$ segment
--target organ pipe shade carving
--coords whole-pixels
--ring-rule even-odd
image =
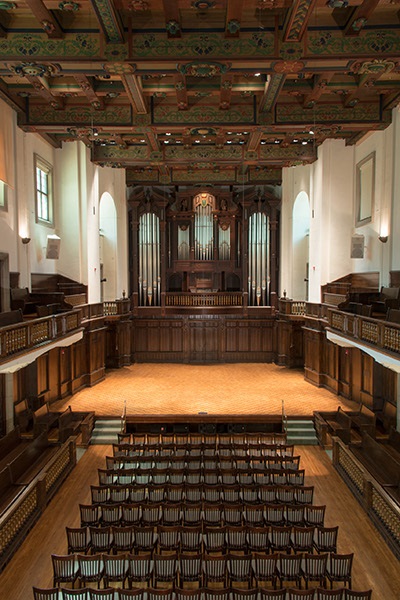
[[[139,277],[138,281],[139,287],[139,305],[144,306],[160,306],[160,289],[161,285],[160,268],[160,225],[158,216],[153,213],[148,212],[141,216],[139,222]]]
[[[213,216],[213,211],[215,203],[215,198],[211,194],[205,193],[201,193],[194,197],[195,225],[195,234],[194,238],[195,248],[195,260],[213,260],[214,229]]]
[[[256,212],[249,218],[248,247],[248,304],[252,306],[264,306],[268,305],[269,289],[268,249],[268,223],[266,215],[260,212]]]

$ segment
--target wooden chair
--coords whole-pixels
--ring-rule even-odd
[[[99,525],[100,516],[100,512],[99,505],[86,505],[80,504],[79,507],[80,511],[80,515],[81,527],[94,526]]]
[[[245,555],[248,551],[247,538],[247,528],[243,526],[227,526],[226,531],[226,543],[228,552],[243,552]]]
[[[247,526],[247,534],[248,550],[253,553],[268,553],[270,544],[269,543],[269,527],[261,527]]]
[[[258,589],[255,588],[247,589],[231,588],[231,600],[258,600]]]
[[[178,557],[177,553],[166,555],[156,554],[156,552],[153,556],[154,565],[153,574],[153,585],[155,589],[159,583],[166,584],[164,583],[169,583],[173,585],[177,574],[178,561]]]
[[[285,522],[287,526],[299,527],[304,525],[305,519],[305,505],[293,504],[292,505],[288,504],[289,505],[285,505]]]
[[[194,554],[181,554],[179,558],[178,579],[179,585],[181,588],[187,583],[192,584],[197,583],[199,588],[201,587],[203,570],[202,569],[202,562],[203,558],[201,553]]]
[[[89,600],[114,600],[115,590],[114,588],[108,588],[100,590],[101,589],[88,588],[89,596]]]
[[[260,503],[267,504],[276,503],[276,496],[277,486],[273,485],[263,485],[263,484],[258,487],[258,496]]]
[[[135,482],[135,485],[130,486],[129,489],[129,497],[126,502],[133,503],[141,503],[146,501],[147,497],[147,486],[143,485],[137,485]]]
[[[205,587],[203,590],[203,596],[204,600],[230,600],[230,589],[228,588],[217,589]]]
[[[313,549],[314,535],[314,527],[306,527],[296,526],[292,528],[291,539],[291,546],[295,553],[302,552],[312,553]]]
[[[276,489],[276,502],[282,504],[291,504],[295,502],[295,488],[291,486],[277,486]]]
[[[162,516],[161,520],[161,524],[165,526],[179,526],[182,521],[182,503],[174,503],[166,502],[163,506]]]
[[[333,527],[316,527],[316,536],[314,542],[314,546],[318,553],[324,552],[333,553],[337,553],[337,541],[339,526]]]
[[[290,471],[286,473],[286,481],[288,485],[299,486],[300,486],[304,485],[305,475],[305,470],[303,469],[295,471]]]
[[[130,496],[130,487],[121,485],[114,485],[110,487],[110,503],[114,504],[118,504],[126,502]]]
[[[219,471],[217,470],[204,470],[203,473],[203,481],[205,485],[217,485],[219,482]]]
[[[224,502],[225,500],[225,488],[229,486],[233,486],[237,484],[237,475],[236,471],[233,467],[225,466],[221,466],[219,472],[221,481],[223,488]],[[221,465],[221,460],[220,463]]]
[[[220,556],[206,555],[205,554],[203,558],[203,580],[206,587],[211,583],[222,583],[225,589],[227,583],[227,555]]]
[[[314,486],[297,486],[293,488],[294,490],[294,503],[304,505],[307,504],[313,504]]]
[[[116,589],[117,595],[117,599],[120,600],[143,600],[144,596],[144,590],[142,589],[131,589],[127,590],[127,589],[118,588]]]
[[[154,531],[154,526],[140,526],[138,527],[134,527],[134,549],[135,553],[142,552],[146,552],[153,553],[156,546],[157,540],[157,535]]]
[[[272,582],[274,589],[276,589],[278,570],[277,572],[278,555],[277,553],[269,554],[261,554],[257,552],[253,554],[253,560],[252,567],[255,581],[258,587],[260,587],[267,582]]]
[[[179,504],[183,502],[184,494],[184,489],[183,485],[179,484],[172,484],[170,483],[165,486],[165,501],[169,503],[179,503]]]
[[[187,484],[186,482],[184,489],[185,502],[190,503],[194,503],[196,504],[202,501],[202,486],[201,486],[194,484]]]
[[[283,505],[271,504],[267,504],[265,507],[265,520],[266,524],[273,526],[282,526],[286,523],[285,516],[285,508]]]
[[[91,485],[90,490],[91,488],[91,496],[92,504],[103,504],[109,502],[110,496],[110,487],[102,485],[97,486]]]
[[[202,507],[203,509],[202,503],[184,503],[182,511],[182,524],[185,526],[196,526],[201,524],[202,520]]]
[[[271,526],[270,531],[270,545],[272,552],[285,552],[290,553],[291,545],[291,534],[292,528],[284,526]]]
[[[98,475],[99,485],[102,486],[106,486],[114,484],[117,476],[115,472],[107,469],[98,469]]]
[[[208,554],[216,552],[219,553],[226,553],[226,529],[224,526],[220,526],[212,527],[206,526],[204,530],[204,544],[205,552]]]
[[[223,504],[203,503],[203,521],[205,526],[208,527],[219,526],[223,522],[224,516],[224,508]]]
[[[286,600],[286,589],[277,590],[273,590],[261,588],[259,590],[260,600]]]
[[[338,588],[334,590],[333,589],[331,590],[323,588],[318,587],[316,591],[317,597],[316,595],[316,600],[344,600],[344,593],[345,589],[343,588]]]
[[[134,545],[134,531],[133,526],[118,526],[112,527],[112,541],[111,548],[114,554],[121,552],[132,552]]]
[[[53,587],[60,586],[61,583],[71,583],[73,588],[78,576],[78,567],[76,563],[75,555],[57,555],[53,554],[51,555],[53,570]]]
[[[152,553],[144,553],[142,554],[129,554],[127,557],[128,564],[127,577],[129,588],[132,588],[132,584],[135,583],[145,584],[147,588],[152,580],[153,570]]]
[[[121,517],[120,524],[126,526],[131,526],[138,525],[141,521],[141,505],[137,503],[123,503],[121,506]]]
[[[330,582],[331,590],[334,582],[343,582],[346,587],[347,584],[350,590],[352,586],[351,572],[352,570],[352,565],[354,554],[338,554],[331,553],[329,562],[328,560],[328,565],[327,576]]]
[[[254,486],[254,484],[249,485],[245,484],[247,485],[242,485],[241,489],[242,499],[244,504],[247,505],[253,505],[258,503],[258,492],[256,486]]]
[[[280,587],[282,588],[284,582],[295,582],[296,586],[301,590],[302,570],[301,572],[302,558],[302,554],[297,554],[291,555],[283,553],[280,553],[277,566],[278,574],[278,578],[280,582]]]
[[[239,555],[233,554],[228,554],[228,574],[229,580],[231,587],[238,583],[246,583],[249,589],[251,585],[252,575],[252,555],[250,554]]]
[[[141,517],[142,523],[144,527],[152,526],[152,527],[156,526],[161,522],[162,516],[162,505],[157,503],[153,503],[151,504],[142,504],[142,513]]]
[[[247,527],[263,527],[265,523],[264,515],[265,509],[264,505],[260,504],[256,504],[252,505],[244,505],[244,517],[245,523]]]
[[[223,509],[224,521],[225,525],[230,526],[241,526],[243,523],[243,504],[226,504]]]
[[[61,594],[62,600],[88,600],[88,589],[86,588],[77,589],[61,588]]]
[[[344,600],[370,600],[372,595],[372,590],[362,591],[354,591],[350,589],[345,589],[344,598]]]
[[[313,581],[318,582],[320,587],[326,587],[327,567],[328,555],[327,553],[314,555],[316,554],[306,553],[304,556],[303,577],[305,581],[306,589],[308,589],[308,584]]]
[[[33,594],[34,600],[58,600],[59,596],[59,588],[56,587],[52,588],[41,588],[33,587]]]
[[[292,588],[288,588],[287,593],[287,600],[314,600],[315,598],[315,589],[308,590],[308,589],[304,590],[300,590]]]
[[[79,568],[79,579],[80,583],[85,585],[88,583],[97,583],[97,587],[100,588],[100,581],[102,580],[103,574],[104,566],[101,554],[91,555],[92,556],[77,554],[77,560]]]
[[[110,582],[116,583],[120,583],[123,589],[128,573],[128,564],[127,557],[124,553],[119,555],[103,555],[104,570],[103,573],[104,587],[109,587]]]
[[[203,498],[204,502],[213,503],[220,503],[221,501],[221,486],[217,484],[218,485],[209,485],[205,484],[202,489],[203,493]]]
[[[180,534],[181,528],[178,526],[163,526],[159,525],[157,529],[158,537],[158,551],[160,554],[164,551],[171,552],[178,552],[180,548]]]
[[[176,600],[202,600],[203,595],[203,591],[202,588],[194,589],[184,589],[177,587],[175,587],[175,594]]]
[[[76,528],[72,528],[66,527],[67,540],[68,548],[67,550],[68,554],[79,553],[87,553],[90,547],[90,540],[88,535],[88,531],[87,527]]]
[[[111,551],[112,539],[112,531],[111,526],[106,526],[104,527],[89,527],[91,543],[91,550],[92,554],[101,553],[108,553]]]
[[[101,515],[100,522],[103,526],[107,526],[118,525],[121,519],[121,508],[119,504],[102,504],[101,507]]]
[[[157,484],[153,483],[152,485],[148,486],[148,501],[154,503],[161,503],[164,501],[165,497],[165,485],[163,484]]]
[[[326,507],[326,505],[321,506],[311,505],[306,505],[305,508],[304,519],[306,526],[324,527],[324,522]]]
[[[180,549],[181,553],[188,552],[198,552],[202,550],[203,543],[202,526],[198,526],[186,527],[181,527],[180,532]]]

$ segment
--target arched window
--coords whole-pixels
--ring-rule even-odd
[[[266,215],[261,212],[255,212],[250,217],[249,221],[248,244],[248,304],[251,306],[265,306],[268,304],[269,290],[268,248],[268,220]]]
[[[211,194],[205,193],[201,193],[194,197],[193,202],[195,214],[195,260],[213,260],[213,247],[214,243],[213,226],[213,211],[215,204],[215,198]]]
[[[140,216],[139,223],[139,305],[144,306],[160,306],[160,288],[161,284],[160,269],[160,230],[159,217],[153,213],[148,212]]]

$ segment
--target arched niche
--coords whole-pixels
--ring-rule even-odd
[[[309,262],[309,241],[310,219],[310,205],[308,196],[306,192],[302,191],[297,196],[294,203],[293,210],[292,244],[293,254],[292,285],[292,297],[297,300],[308,300]]]
[[[116,285],[117,281],[117,213],[114,200],[107,191],[101,197],[99,206],[100,246],[100,270],[101,292],[101,301],[111,301],[116,299],[117,295]]]

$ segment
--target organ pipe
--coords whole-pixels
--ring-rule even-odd
[[[160,305],[161,294],[160,255],[160,233],[159,218],[153,213],[145,213],[140,217],[139,228],[139,303],[143,306]]]
[[[249,218],[249,232],[248,239],[249,249],[248,253],[249,259],[248,287],[249,299],[249,305],[258,306],[267,304],[266,281],[268,280],[267,265],[267,252],[268,248],[267,239],[267,218],[262,212],[256,212]]]

